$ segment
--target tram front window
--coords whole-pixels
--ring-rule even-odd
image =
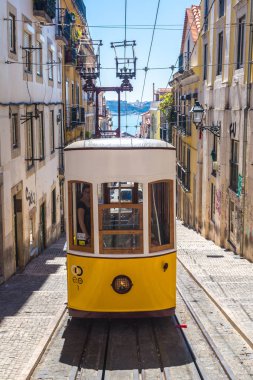
[[[162,181],[149,184],[149,189],[150,229],[150,251],[156,251],[173,248],[174,244],[174,223],[173,212],[174,214],[173,205],[173,181]]]
[[[92,202],[92,188],[91,184],[84,182],[70,182],[70,214],[71,216],[69,229],[70,237],[70,244],[75,247],[81,248],[81,249],[86,251],[91,252],[91,248],[93,244],[92,223],[92,212],[91,208]]]
[[[114,182],[101,184],[98,188],[99,208],[100,249],[102,253],[138,253],[142,252],[142,197],[142,185],[137,183],[129,182]]]

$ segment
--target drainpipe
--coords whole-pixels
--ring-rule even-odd
[[[248,121],[248,117],[250,106],[251,85],[252,63],[253,39],[253,0],[250,0],[250,19],[249,23],[250,27],[249,34],[248,57],[247,72],[246,85],[247,83],[246,102],[246,106],[244,110],[244,118],[243,141],[243,164],[242,168],[243,186],[242,210],[242,231],[240,249],[240,255],[242,256],[244,255],[245,241],[245,226],[246,192],[246,185],[247,163],[247,143]]]

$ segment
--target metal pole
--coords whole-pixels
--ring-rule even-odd
[[[118,90],[118,137],[122,136],[121,135],[121,116],[120,111],[121,113],[120,100],[120,90]]]
[[[100,137],[99,126],[99,110],[98,97],[99,93],[97,89],[96,91],[96,113],[95,128],[95,134],[96,138],[99,138]]]

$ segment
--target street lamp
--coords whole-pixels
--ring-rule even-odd
[[[210,126],[203,125],[204,108],[203,108],[199,102],[196,99],[195,104],[190,111],[191,114],[192,112],[192,120],[195,125],[197,130],[199,130],[200,134],[205,130],[207,130],[218,137],[220,137],[220,135],[221,123],[220,123],[216,125],[214,123]]]

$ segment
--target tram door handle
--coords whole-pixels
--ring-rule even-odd
[[[164,263],[163,267],[163,271],[166,272],[168,268],[168,263]]]

